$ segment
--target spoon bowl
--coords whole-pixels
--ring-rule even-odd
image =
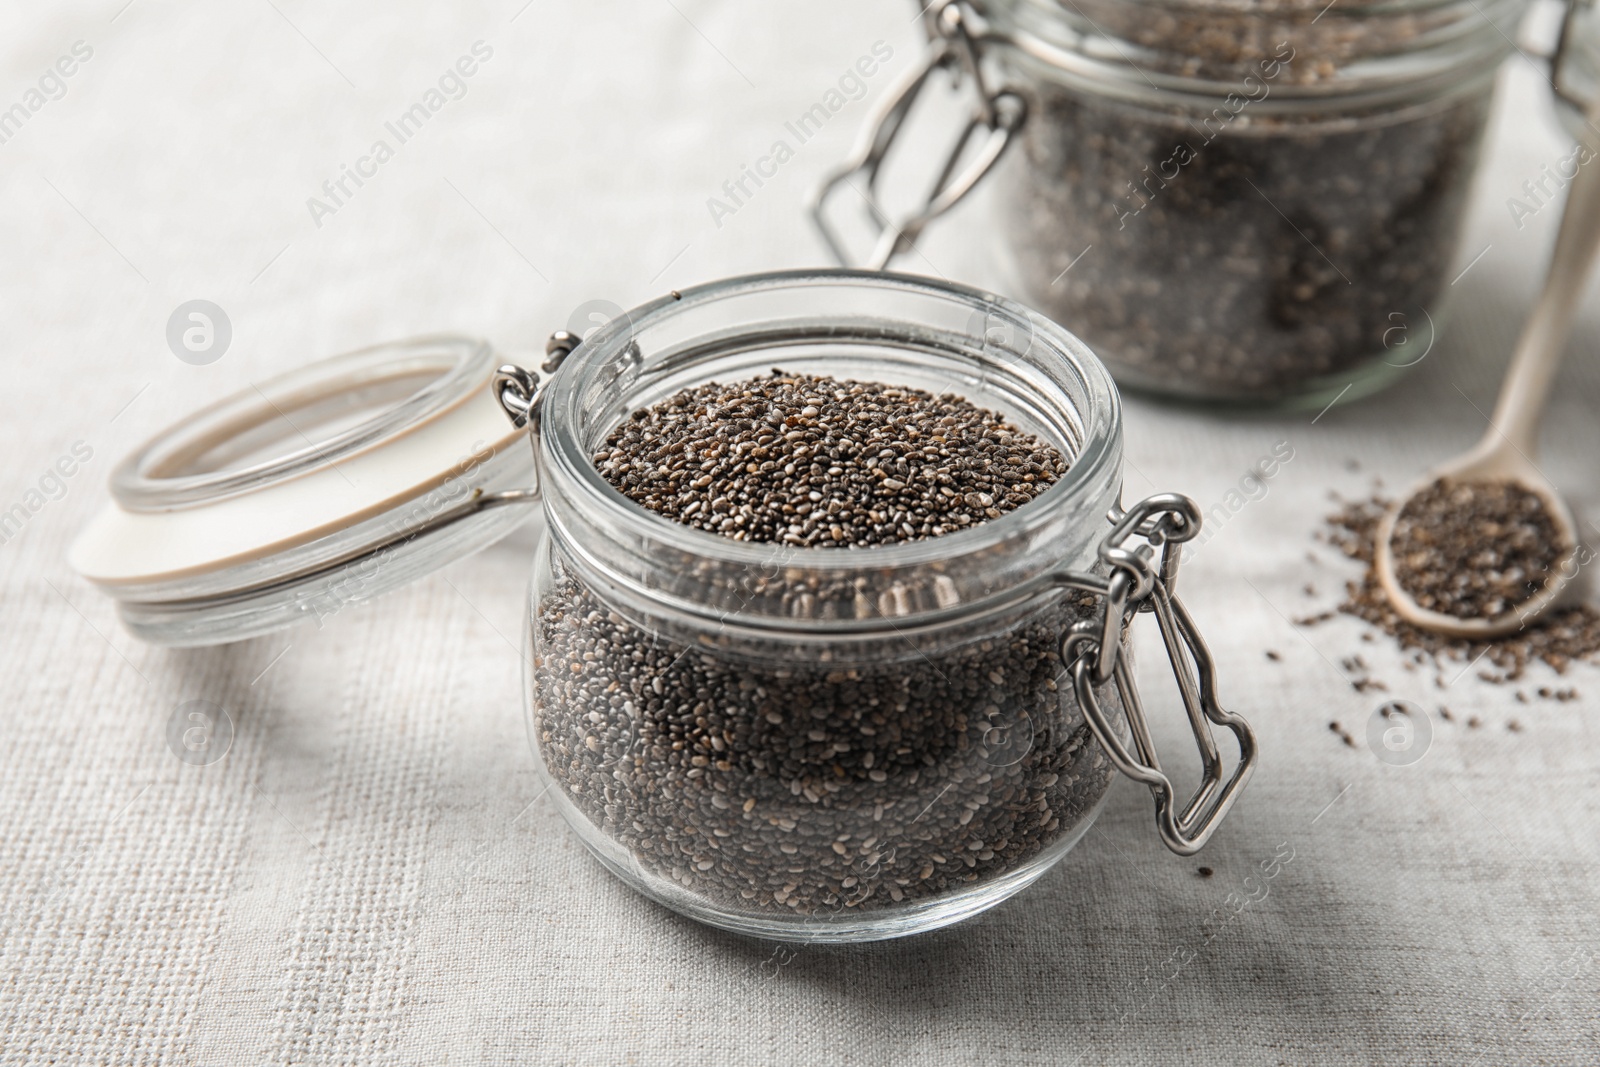
[[[1540,422],[1600,241],[1600,106],[1600,99],[1587,106],[1584,131],[1591,160],[1581,165],[1571,183],[1543,289],[1519,339],[1487,431],[1475,449],[1439,467],[1405,494],[1384,516],[1376,532],[1374,563],[1380,585],[1399,615],[1413,625],[1453,637],[1484,639],[1505,636],[1530,624],[1557,599],[1576,573],[1577,529],[1572,514],[1556,490],[1535,464]],[[1461,618],[1422,607],[1399,583],[1391,544],[1398,518],[1410,500],[1441,477],[1456,482],[1516,483],[1539,497],[1557,530],[1557,560],[1542,586],[1533,596],[1494,618]]]
[[[1489,449],[1479,448],[1438,468],[1414,485],[1383,515],[1376,532],[1374,566],[1380,584],[1400,618],[1415,626],[1455,638],[1486,640],[1507,636],[1529,625],[1558,600],[1576,574],[1577,532],[1575,518],[1557,490],[1532,462],[1508,446]],[[1458,483],[1513,483],[1537,496],[1556,528],[1558,555],[1539,591],[1494,618],[1463,618],[1422,607],[1401,585],[1396,572],[1392,541],[1399,515],[1411,499],[1440,479]]]

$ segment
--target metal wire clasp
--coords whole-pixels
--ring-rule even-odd
[[[1190,855],[1202,848],[1231,807],[1254,768],[1257,744],[1247,721],[1219,706],[1212,658],[1191,617],[1174,594],[1181,544],[1199,533],[1200,512],[1193,500],[1179,494],[1161,494],[1145,499],[1126,512],[1113,511],[1113,528],[1098,546],[1099,559],[1111,568],[1107,579],[1072,573],[1060,575],[1059,584],[1092,591],[1103,597],[1103,614],[1076,624],[1062,638],[1060,654],[1073,679],[1075,693],[1090,726],[1115,766],[1123,773],[1149,787],[1156,800],[1157,826],[1166,845],[1179,855]],[[1155,614],[1201,758],[1203,775],[1198,789],[1179,811],[1172,783],[1161,767],[1148,728],[1145,712],[1121,642],[1123,629],[1139,611]],[[1131,752],[1095,693],[1095,688],[1115,680],[1133,743]],[[1223,782],[1223,761],[1209,725],[1230,729],[1238,743],[1240,758],[1230,778]],[[1147,543],[1131,548],[1125,542],[1140,537]],[[1157,547],[1161,549],[1159,565],[1154,561]]]
[[[540,402],[543,394],[540,388],[541,379],[537,372],[512,364],[505,364],[496,369],[491,386],[493,395],[516,427],[537,431]],[[546,344],[546,358],[540,368],[547,374],[553,374],[572,350],[583,340],[565,329],[552,332]]]
[[[845,162],[828,174],[813,193],[810,208],[814,223],[840,266],[852,264],[842,239],[829,222],[825,211],[829,198],[840,185],[849,184],[865,199],[876,242],[864,266],[876,270],[884,269],[894,257],[910,249],[927,225],[959,203],[997,163],[1027,115],[1024,98],[1008,87],[991,92],[983,74],[979,43],[983,36],[974,7],[965,0],[938,0],[926,10],[925,20],[930,29],[931,45],[917,65],[895,85],[871,116],[858,143]],[[978,98],[972,115],[950,152],[921,207],[896,221],[878,204],[879,180],[885,159],[913,106],[933,71],[950,68],[958,79],[970,77]],[[977,149],[963,166],[971,144],[981,135]],[[852,180],[859,174],[864,178],[864,187]]]

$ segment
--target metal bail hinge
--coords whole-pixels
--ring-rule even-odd
[[[543,394],[540,374],[514,364],[505,364],[496,369],[491,391],[516,427],[536,430],[538,425],[538,411]],[[557,330],[551,334],[546,343],[546,358],[541,365],[541,370],[552,375],[557,371],[568,354],[581,343],[582,338],[566,330]]]
[[[1193,501],[1177,493],[1148,497],[1127,512],[1113,512],[1114,527],[1099,545],[1099,556],[1112,570],[1105,580],[1079,575],[1063,576],[1062,583],[1102,594],[1104,616],[1076,623],[1062,639],[1061,658],[1073,677],[1075,693],[1088,723],[1116,768],[1149,787],[1155,798],[1158,828],[1167,847],[1181,855],[1192,855],[1204,845],[1229,810],[1254,769],[1256,741],[1246,720],[1222,708],[1217,697],[1213,660],[1191,617],[1174,594],[1181,544],[1198,534],[1201,514]],[[1202,762],[1202,779],[1194,795],[1178,810],[1173,783],[1161,769],[1141,700],[1126,657],[1121,655],[1121,633],[1135,614],[1144,610],[1155,614]],[[1095,694],[1095,686],[1116,682],[1133,744],[1131,752]],[[1212,724],[1231,730],[1239,747],[1238,764],[1224,784],[1222,758],[1211,730]],[[1123,543],[1135,536],[1148,543],[1131,549]],[[1159,566],[1154,563],[1156,548],[1162,549]]]
[[[828,174],[813,193],[810,206],[814,224],[840,266],[852,265],[843,240],[826,218],[827,202],[839,186],[847,184],[865,200],[875,245],[864,264],[868,269],[883,270],[893,258],[909,250],[928,224],[958,204],[997,163],[1026,118],[1025,98],[1007,87],[991,92],[982,69],[980,43],[985,35],[974,7],[965,0],[936,0],[924,14],[932,42],[920,62],[895,85],[869,119],[857,144],[845,162]],[[895,221],[879,204],[879,181],[883,165],[905,121],[934,70],[953,69],[958,80],[971,79],[977,97],[972,115],[956,140],[920,208]]]

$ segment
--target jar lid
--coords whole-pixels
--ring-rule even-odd
[[[533,455],[490,391],[496,361],[490,344],[473,338],[437,335],[383,344],[324,360],[247,388],[167,428],[129,455],[111,474],[111,498],[69,552],[73,568],[115,599],[127,629],[148,642],[177,646],[219,644],[277,630],[309,617],[320,621],[351,603],[374,597],[492,543],[529,516],[529,508],[494,505],[525,502],[536,479]]]

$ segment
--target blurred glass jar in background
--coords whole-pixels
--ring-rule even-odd
[[[1402,372],[1439,322],[1499,65],[1512,46],[1525,0],[1401,0],[1382,4],[1285,0],[949,0],[929,11],[936,55],[973,73],[989,113],[993,156],[1011,145],[996,175],[994,241],[1005,288],[1082,336],[1123,386],[1184,398],[1215,401],[1323,403],[1376,390]],[[1416,346],[1395,346],[1396,327]]]

